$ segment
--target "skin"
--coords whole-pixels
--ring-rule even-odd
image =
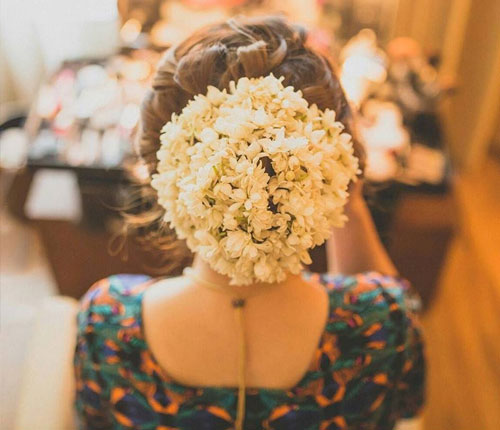
[[[221,286],[225,291],[215,291],[187,276],[157,281],[145,293],[143,305],[144,330],[148,344],[155,358],[168,376],[179,383],[189,386],[237,387],[238,331],[230,298],[237,296],[247,299],[244,310],[247,353],[246,367],[247,387],[287,389],[297,384],[309,367],[326,323],[328,308],[327,293],[321,285],[303,280],[301,276],[289,276],[284,282],[277,284],[257,284],[241,287],[230,286],[228,278],[215,272],[202,259],[196,258],[193,267],[196,277]],[[348,274],[372,270],[388,274],[396,274],[396,270],[386,253],[376,233],[373,222],[361,194],[361,180],[352,187],[351,197],[346,209],[349,220],[344,229],[336,229],[327,246],[329,257],[329,267],[332,272]]]
[[[335,229],[332,237],[327,243],[328,267],[330,273],[337,273],[350,274],[373,270],[388,275],[397,275],[397,271],[382,244],[376,231],[374,223],[362,194],[363,181],[359,181],[351,185],[350,198],[345,208],[345,213],[349,219],[344,228]]]

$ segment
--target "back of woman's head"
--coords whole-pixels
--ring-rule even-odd
[[[284,77],[283,84],[301,91],[305,99],[311,104],[316,104],[321,110],[330,109],[335,111],[337,120],[343,124],[347,132],[352,134],[350,123],[351,113],[338,79],[329,61],[306,44],[307,33],[304,28],[291,24],[281,17],[261,17],[257,18],[238,18],[199,30],[179,45],[168,50],[159,64],[150,89],[143,102],[141,128],[137,142],[137,151],[146,167],[150,178],[157,168],[157,152],[160,147],[161,128],[170,120],[173,113],[179,113],[195,95],[206,93],[208,85],[227,90],[229,83],[244,77],[248,78],[266,76],[272,73],[275,77]],[[155,192],[145,180],[141,198],[148,200],[133,214],[125,218],[132,230],[140,229],[139,234],[148,245],[169,251],[168,262],[174,263],[187,254],[176,245],[171,231],[161,223],[163,210],[156,202]]]

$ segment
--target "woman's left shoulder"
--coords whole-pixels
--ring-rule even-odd
[[[358,308],[368,311],[379,311],[386,308],[388,311],[417,312],[420,310],[420,300],[408,281],[398,276],[386,275],[376,272],[364,272],[351,275],[337,275],[325,274],[319,275],[319,280],[327,290],[333,307],[338,306],[343,307]]]
[[[375,272],[365,272],[348,276],[340,275],[319,275],[319,280],[327,290],[330,302],[330,313],[327,331],[333,334],[345,333],[352,341],[359,340],[368,348],[381,349],[401,346],[409,341],[412,343],[421,341],[418,313],[420,309],[420,300],[408,281],[396,276],[385,275]]]

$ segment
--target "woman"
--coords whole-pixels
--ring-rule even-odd
[[[328,61],[305,44],[306,32],[277,17],[232,21],[200,31],[167,53],[157,72],[152,89],[144,101],[139,151],[151,174],[144,190],[151,200],[128,219],[148,241],[170,256],[184,257],[182,243],[173,241],[164,225],[166,221],[195,254],[194,265],[179,278],[155,279],[137,275],[118,275],[99,281],[82,299],[75,363],[77,382],[77,408],[83,429],[391,429],[399,418],[415,415],[422,404],[423,382],[422,344],[416,318],[407,303],[407,284],[395,277],[396,271],[380,243],[361,194],[361,154],[351,138],[350,111],[338,81]],[[300,274],[301,264],[310,262],[307,250],[327,240],[331,275]]]

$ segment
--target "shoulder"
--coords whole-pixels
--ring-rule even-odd
[[[341,336],[347,341],[346,347],[354,345],[368,350],[393,351],[399,350],[409,343],[420,342],[420,331],[417,313],[419,309],[419,300],[406,280],[397,277],[383,275],[376,272],[367,272],[349,276],[335,275],[320,275],[319,280],[327,290],[330,302],[330,313],[327,326],[327,332]]]
[[[381,393],[390,386],[393,394],[386,396],[387,402],[394,402],[390,414],[394,418],[414,416],[423,404],[425,388],[425,363],[424,344],[417,313],[420,303],[407,281],[393,276],[385,276],[375,272],[368,272],[349,276],[316,275],[327,291],[330,301],[330,312],[324,335],[320,357],[320,368],[330,375],[328,381],[334,385],[340,381],[349,381],[350,390],[345,400],[348,404],[366,406],[368,402],[370,408],[380,405]]]
[[[419,300],[413,291],[408,281],[402,278],[394,276],[384,275],[377,272],[366,272],[353,275],[334,275],[326,274],[318,275],[321,283],[327,290],[332,308],[339,307],[360,308],[360,310],[372,312],[384,310],[394,311],[398,310],[405,311],[417,311],[419,308]]]
[[[136,325],[137,320],[140,316],[142,295],[148,284],[151,278],[145,275],[125,274],[111,276],[100,280],[93,284],[80,301],[78,315],[78,330],[79,334],[91,332],[94,335],[98,335],[100,331],[104,331],[109,335],[111,330],[123,327]]]

